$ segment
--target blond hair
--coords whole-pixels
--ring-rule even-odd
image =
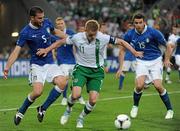
[[[65,20],[61,17],[57,17],[55,20],[55,22],[62,20]]]
[[[85,24],[85,30],[88,30],[95,31],[99,30],[99,23],[95,20],[88,20]]]

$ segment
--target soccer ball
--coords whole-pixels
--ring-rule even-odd
[[[119,129],[128,129],[130,127],[131,123],[130,117],[128,115],[124,114],[121,114],[117,116],[114,122],[116,128]]]

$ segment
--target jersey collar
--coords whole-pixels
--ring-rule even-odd
[[[37,29],[39,28],[35,26],[30,22],[29,21],[29,26],[33,29]]]
[[[141,32],[143,33],[139,33],[135,28],[135,32],[138,34],[143,34],[145,31],[146,33],[147,27],[147,25],[145,25],[144,30]]]

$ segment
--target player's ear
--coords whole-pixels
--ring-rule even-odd
[[[30,19],[33,20],[34,20],[35,17],[34,16],[30,16]]]

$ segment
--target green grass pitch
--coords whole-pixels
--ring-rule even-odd
[[[62,97],[58,98],[57,100],[47,111],[43,122],[39,123],[36,116],[37,116],[36,107],[44,102],[52,86],[51,84],[46,83],[44,89],[43,95],[28,109],[24,117],[19,126],[15,126],[13,122],[13,118],[16,112],[16,109],[21,105],[25,98],[31,90],[27,83],[28,83],[27,78],[10,78],[7,80],[0,79],[0,131],[60,131],[114,131],[118,130],[114,126],[114,121],[115,117],[119,114],[125,114],[129,115],[132,105],[132,94],[134,86],[134,73],[128,73],[125,79],[124,86],[122,90],[118,90],[118,80],[116,79],[114,74],[106,74],[106,75],[100,95],[99,99],[95,108],[93,112],[85,118],[84,129],[76,129],[76,120],[79,114],[82,110],[84,106],[77,103],[74,107],[71,116],[67,124],[63,126],[59,123],[60,116],[62,115],[65,109],[65,106],[61,106],[60,104]],[[131,119],[132,124],[129,131],[180,131],[180,83],[178,83],[178,72],[172,72],[171,78],[173,83],[169,85],[165,84],[164,85],[168,91],[174,110],[175,114],[173,120],[165,120],[166,109],[159,96],[153,86],[145,90],[144,91],[142,98],[140,102],[138,117],[135,119]],[[83,97],[87,100],[88,95],[87,94],[85,88],[83,90]]]

